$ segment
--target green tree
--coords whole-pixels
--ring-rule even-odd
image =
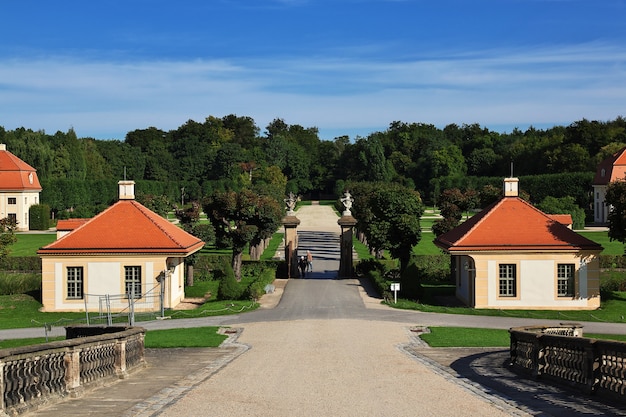
[[[465,196],[461,190],[457,188],[444,190],[439,198],[439,207],[442,218],[433,223],[432,229],[436,236],[439,236],[456,227],[461,221],[465,204]]]
[[[626,243],[626,181],[621,180],[612,182],[608,185],[605,198],[606,204],[610,206],[610,208],[607,220],[608,220],[609,230],[608,235],[611,240],[616,240],[622,243]]]
[[[421,237],[420,218],[423,213],[424,209],[419,193],[393,183],[377,183],[375,184],[355,184],[351,191],[355,198],[353,214],[358,222],[359,231],[364,233],[368,243],[374,251],[388,250],[393,257],[399,260],[401,272],[407,267],[413,247],[418,243]]]
[[[10,246],[17,241],[15,234],[16,225],[15,221],[8,218],[0,219],[0,261],[4,261],[8,255],[10,251]]]
[[[537,205],[538,208],[545,213],[550,214],[570,214],[572,217],[574,229],[583,229],[585,222],[585,211],[575,203],[574,197],[568,196],[559,198],[548,196]]]
[[[216,244],[221,247],[232,247],[232,266],[237,280],[241,281],[241,268],[243,252],[246,246],[258,240],[262,240],[269,236],[279,227],[282,214],[282,209],[278,202],[270,197],[260,195],[250,190],[245,189],[238,192],[231,191],[217,192],[206,198],[203,204],[203,209],[215,229],[216,237]]]
[[[182,228],[188,233],[193,234],[195,225],[197,224],[200,218],[200,204],[196,201],[192,201],[188,208],[180,208],[176,207],[174,212],[179,221]],[[196,254],[193,254],[185,258],[185,263],[187,267],[186,276],[186,286],[194,286],[194,265],[197,259]]]
[[[168,213],[172,208],[172,204],[169,200],[166,195],[158,195],[146,194],[138,191],[136,196],[136,200],[149,209],[163,217],[166,217]]]

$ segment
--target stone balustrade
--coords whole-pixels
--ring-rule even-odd
[[[16,348],[0,349],[0,416],[13,416],[33,410],[44,404],[69,396],[75,397],[80,395],[85,389],[92,388],[118,378],[126,378],[131,370],[144,366],[144,343],[145,329],[133,327],[68,327],[66,340]]]
[[[622,401],[626,400],[626,343],[588,338],[583,337],[582,326],[574,324],[565,324],[561,326],[534,326],[513,328],[509,329],[510,337],[510,364],[516,371],[536,379],[546,380],[571,387],[587,394],[598,395]]]

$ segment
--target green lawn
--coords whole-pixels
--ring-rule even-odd
[[[430,333],[424,333],[419,337],[432,347],[507,347],[511,344],[508,330],[502,329],[467,328],[461,327],[429,327]],[[590,333],[583,336],[590,338],[621,341],[626,343],[626,335],[596,334]]]
[[[150,330],[145,333],[145,348],[184,348],[217,347],[229,336],[218,334],[219,327],[213,326],[208,327],[186,328],[159,330]],[[0,340],[0,349],[9,348],[39,344],[47,342],[45,337],[36,338],[16,339]],[[48,338],[48,342],[65,340],[65,337],[55,337],[53,338]]]
[[[56,240],[56,233],[16,233],[17,241],[16,243],[10,246],[10,256],[35,256],[38,249],[51,243]]]
[[[213,327],[185,328],[162,330],[151,330],[146,332],[145,339],[145,348],[186,348],[209,347],[218,347],[228,336],[217,333],[218,327]]]
[[[567,310],[560,311],[556,310],[509,310],[487,309],[477,309],[465,307],[452,307],[437,305],[431,303],[422,303],[410,300],[402,299],[398,299],[397,303],[391,303],[390,306],[401,309],[413,310],[426,312],[486,316],[513,317],[536,319],[571,321],[626,323],[626,292],[622,292],[614,291],[609,298],[602,299],[601,308],[592,311],[578,310],[571,311]],[[428,291],[434,291],[437,289],[427,288]],[[425,302],[428,302],[429,297],[425,296]]]
[[[608,236],[608,232],[604,231],[600,232],[580,231],[579,234],[593,241],[602,245],[604,249],[602,253],[604,255],[623,255],[625,252],[624,244],[618,241],[610,241]]]

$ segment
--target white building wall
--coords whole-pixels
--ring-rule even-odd
[[[586,274],[585,277],[584,296],[574,299],[558,299],[556,295],[556,263],[552,260],[519,260],[517,273],[519,297],[511,298],[498,298],[499,284],[498,261],[488,261],[489,303],[490,307],[514,308],[545,308],[578,307],[583,308],[587,306]],[[584,281],[580,278],[578,282]]]
[[[594,203],[594,223],[607,223],[608,213],[609,207],[605,204],[606,200],[605,198],[606,194],[606,185],[593,185]]]

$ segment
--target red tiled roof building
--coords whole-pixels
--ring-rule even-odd
[[[594,203],[594,222],[598,224],[604,224],[607,222],[609,207],[605,204],[606,189],[609,183],[619,180],[626,180],[626,147],[602,161],[599,165],[596,172],[593,183]]]
[[[17,222],[17,231],[25,231],[29,229],[29,208],[33,205],[39,204],[39,194],[42,189],[35,169],[7,150],[5,144],[0,144],[0,218],[12,218]]]
[[[456,296],[468,306],[479,308],[592,309],[599,307],[599,269],[597,257],[602,250],[602,246],[576,233],[553,216],[544,213],[519,197],[517,192],[518,182],[516,178],[506,178],[505,183],[505,194],[503,198],[487,207],[457,227],[435,239],[435,244],[451,255],[454,267],[452,272],[457,284]]]
[[[132,291],[142,302],[140,309],[151,311],[155,309],[159,297],[160,285],[164,285],[165,308],[175,307],[184,298],[184,258],[201,249],[205,243],[178,227],[134,200],[134,181],[119,181],[120,200],[93,218],[61,226],[73,229],[37,252],[42,259],[42,300],[45,311],[82,311],[86,306],[98,310],[101,297],[115,295],[119,302],[113,308],[119,310],[128,306],[127,295]]]

